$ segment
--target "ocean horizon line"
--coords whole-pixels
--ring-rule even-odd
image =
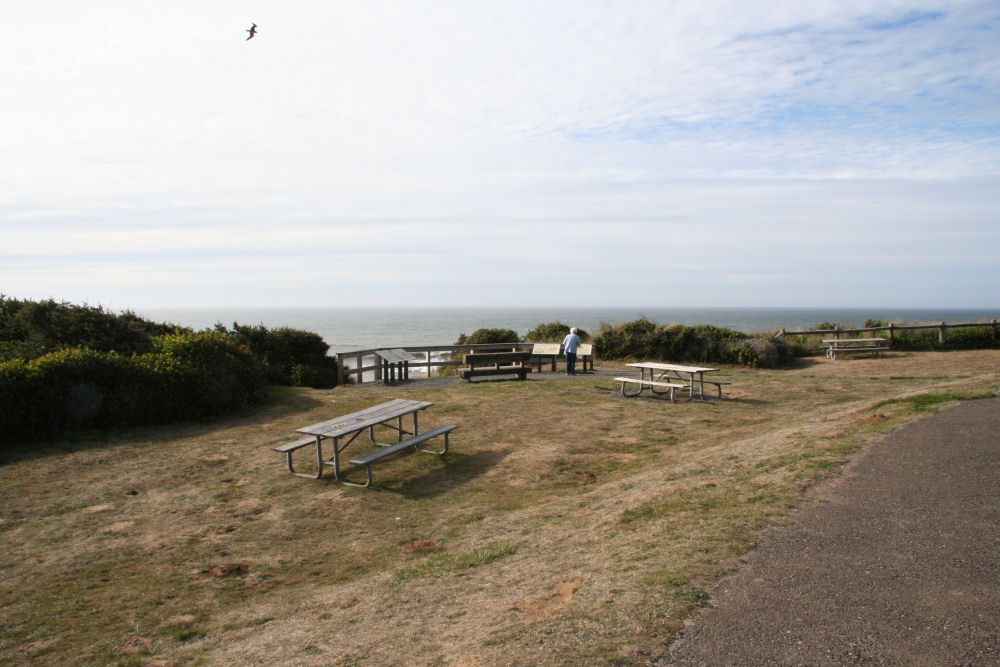
[[[470,334],[479,328],[507,328],[522,336],[541,324],[560,322],[594,333],[604,324],[612,325],[644,318],[658,324],[711,325],[749,333],[759,333],[785,329],[790,331],[810,329],[823,322],[856,327],[871,319],[900,323],[987,322],[1000,316],[1000,309],[927,308],[737,307],[597,307],[541,306],[507,307],[414,306],[402,308],[376,306],[358,307],[228,307],[155,308],[136,309],[131,312],[146,318],[199,330],[212,328],[218,324],[262,325],[271,328],[287,327],[318,333],[330,347],[332,353],[387,346],[396,347],[451,344],[462,334]]]

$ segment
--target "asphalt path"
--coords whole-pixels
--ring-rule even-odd
[[[1000,665],[1000,398],[967,401],[907,425],[871,446],[848,466],[843,476],[820,489],[794,514],[794,524],[767,530],[738,572],[709,589],[713,607],[689,624],[658,665]]]

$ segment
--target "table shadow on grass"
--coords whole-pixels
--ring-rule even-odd
[[[377,468],[375,474],[375,489],[382,492],[397,494],[408,499],[422,499],[436,497],[452,491],[476,479],[499,464],[510,454],[512,449],[497,451],[484,451],[468,454],[450,452],[440,459],[443,466],[414,477],[399,478],[380,485]]]

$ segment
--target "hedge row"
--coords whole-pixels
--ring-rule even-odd
[[[12,299],[0,294],[0,360],[37,358],[49,353],[72,347],[83,347],[104,352],[115,351],[126,354],[150,352],[152,337],[174,333],[190,333],[190,329],[147,321],[129,311],[115,314],[98,307],[61,302]]]
[[[227,330],[223,325],[217,325],[215,330],[225,333],[247,347],[254,358],[262,367],[267,381],[272,384],[321,388],[333,388],[337,381],[337,359],[327,356],[329,346],[319,334],[286,327],[269,330],[262,325],[250,326],[234,323],[232,330]]]
[[[116,352],[101,352],[84,348],[63,349],[32,360],[13,359],[0,364],[0,442],[40,440],[70,428],[90,427],[105,428],[160,424],[203,418],[245,408],[260,402],[266,397],[266,385],[261,368],[245,347],[219,331],[170,335],[153,338],[151,352],[126,355]]]
[[[691,327],[676,324],[659,325],[645,319],[604,327],[594,340],[595,350],[599,358],[612,359],[628,358],[666,361],[733,364],[753,367],[772,368],[788,362],[790,358],[790,349],[784,341],[765,334],[749,336],[742,332],[706,325]]]
[[[891,349],[918,351],[994,349],[1000,346],[1000,337],[995,332],[991,324],[981,326],[947,329],[943,343],[940,337],[939,330],[932,326],[927,328],[898,330],[893,331]],[[821,340],[832,337],[831,333],[788,336],[787,341],[795,356],[806,356],[823,354],[827,346]],[[885,322],[870,320],[863,327],[876,330],[851,335],[846,337],[887,337],[888,331],[878,331],[877,327],[886,326]],[[835,325],[825,322],[817,325],[813,329],[824,331],[833,329]],[[851,326],[841,326],[840,328],[855,328]]]
[[[468,335],[461,333],[455,343],[456,345],[473,344],[516,343],[522,342],[539,343],[561,343],[570,332],[571,326],[558,322],[552,322],[539,325],[534,329],[528,332],[522,339],[514,330],[503,328],[481,328]],[[578,334],[583,341],[587,341],[590,337],[586,331],[579,329]]]
[[[997,348],[998,342],[991,325],[981,327],[950,329],[946,331],[945,340],[941,342],[938,331],[933,329],[921,330],[909,330],[894,333],[892,345],[893,349],[920,350],[977,349]]]

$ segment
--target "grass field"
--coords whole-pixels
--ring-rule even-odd
[[[809,359],[782,370],[722,369],[734,379],[724,400],[670,402],[660,398],[622,399],[610,377],[589,375],[567,380],[539,375],[525,382],[413,382],[399,387],[363,386],[330,390],[279,389],[272,404],[252,414],[218,421],[66,439],[30,454],[8,455],[0,470],[0,664],[97,664],[481,665],[644,664],[654,659],[691,614],[710,602],[702,588],[738,565],[764,527],[785,522],[810,485],[836,474],[840,464],[893,429],[957,400],[994,396],[1000,383],[1000,351],[893,353],[882,359]],[[274,446],[294,438],[295,428],[397,397],[434,401],[421,418],[422,429],[453,422],[452,452],[442,458],[416,453],[391,459],[376,468],[377,488],[368,490],[290,476]],[[598,369],[613,371],[621,365],[605,361]]]

